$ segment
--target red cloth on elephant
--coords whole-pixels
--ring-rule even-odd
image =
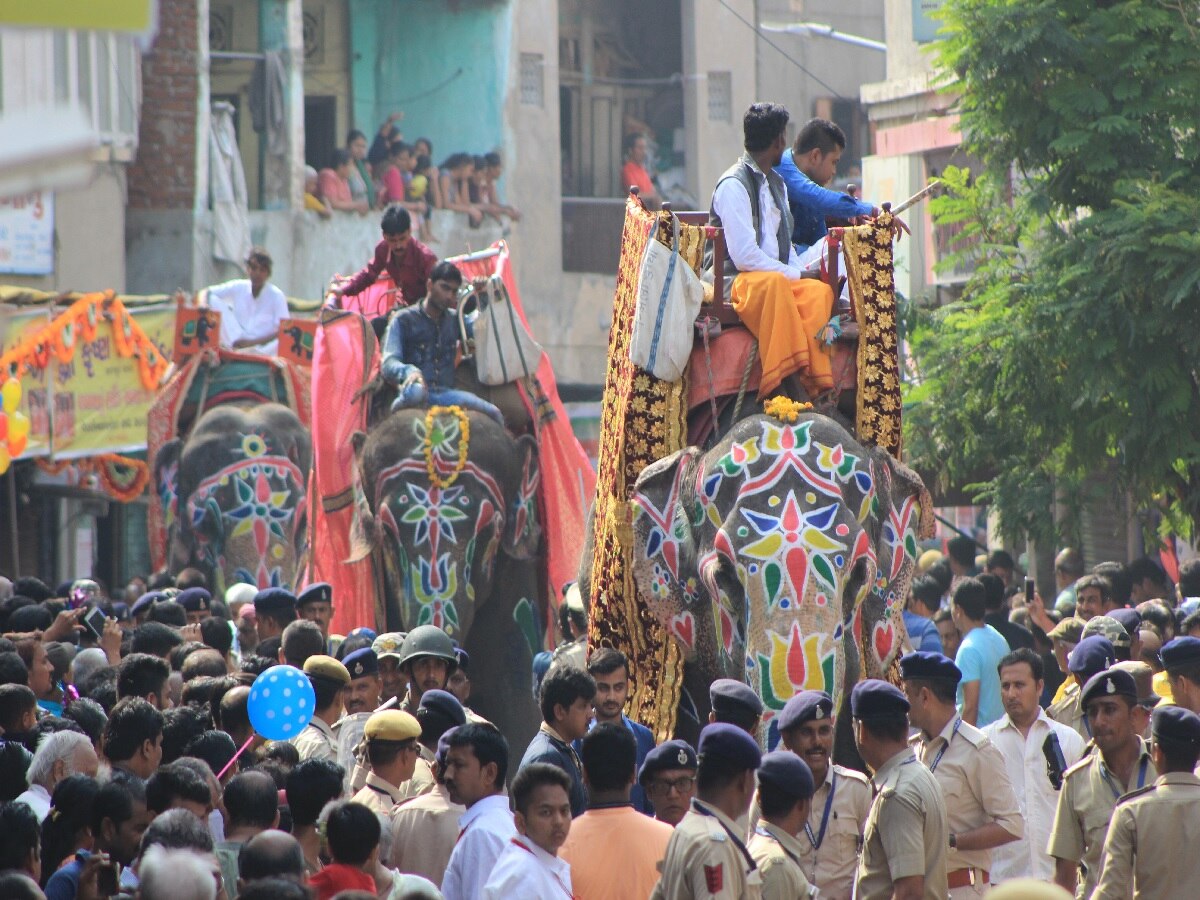
[[[356,512],[356,502],[362,495],[356,482],[357,468],[351,438],[356,431],[366,431],[369,397],[355,397],[359,390],[379,372],[378,346],[370,322],[355,313],[326,309],[321,312],[315,343],[312,372],[312,393],[320,399],[313,408],[313,471],[310,481],[310,562],[306,576],[307,583],[325,581],[333,587],[334,607],[331,630],[344,634],[359,626],[377,628],[375,575],[370,557],[349,563]]]
[[[559,598],[563,585],[575,580],[584,546],[588,507],[595,493],[596,475],[586,454],[575,435],[559,395],[549,355],[543,354],[536,375],[543,396],[530,397],[523,383],[517,382],[536,427],[540,473],[539,502],[547,551],[547,577],[551,598]],[[498,274],[506,287],[512,304],[524,325],[529,327],[517,287],[506,242],[500,241],[493,245],[500,255],[481,260],[454,261],[466,280]],[[549,634],[556,632],[554,622],[548,620]],[[552,605],[547,615],[554,614]]]

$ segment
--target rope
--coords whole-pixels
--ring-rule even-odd
[[[757,358],[758,352],[758,341],[754,340],[744,368],[731,422],[731,426],[736,423],[739,419],[740,410],[742,406],[747,388],[752,368]]]
[[[713,316],[703,316],[696,322],[696,326],[701,332],[708,382],[708,395],[714,432],[718,426],[718,410],[715,395],[715,378],[713,373],[709,339],[710,330],[718,320]]]

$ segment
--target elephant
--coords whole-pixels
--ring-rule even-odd
[[[901,615],[915,566],[918,525],[933,509],[919,477],[883,450],[864,447],[836,420],[816,413],[797,413],[792,423],[761,414],[739,420],[709,451],[690,446],[646,467],[637,478],[632,496],[634,578],[650,610],[682,646],[687,666],[685,682],[702,722],[707,711],[707,685],[718,677],[747,681],[764,701],[762,738],[770,748],[779,742],[776,715],[792,695],[807,688],[828,691],[840,711],[838,753],[849,765],[858,761],[849,733],[848,688],[861,677],[883,677],[909,643]]]
[[[294,411],[276,402],[249,407],[222,404],[203,412],[187,435],[164,443],[153,460],[154,482],[167,526],[168,568],[174,574],[189,566],[202,570],[217,593],[233,583],[245,582],[261,588],[275,586],[294,589],[307,543],[307,485],[312,463],[312,438]]]
[[[537,495],[540,475],[535,439],[528,434],[515,438],[487,415],[457,407],[397,410],[356,438],[359,473],[369,511],[364,517],[364,531],[382,578],[380,624],[401,632],[426,623],[442,628],[469,653],[473,706],[511,738],[532,737],[539,720],[531,689],[532,654],[541,646],[540,622],[544,621],[540,520]]]

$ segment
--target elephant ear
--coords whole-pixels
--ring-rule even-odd
[[[354,564],[370,556],[381,544],[381,534],[378,521],[372,512],[363,487],[365,482],[362,466],[362,452],[367,439],[367,434],[361,431],[355,431],[350,439],[355,461],[352,486],[354,507],[350,530],[350,556],[344,561],[348,564]],[[318,496],[317,502],[322,502]]]
[[[515,440],[517,458],[521,468],[521,473],[515,494],[511,500],[505,522],[502,545],[506,553],[514,559],[525,560],[533,558],[538,551],[541,539],[538,496],[541,475],[536,440],[530,435],[523,435]]]
[[[693,501],[697,467],[702,454],[699,448],[689,447],[645,467],[636,481],[629,507],[631,522],[625,541],[632,541],[633,574],[640,594],[645,597],[649,610],[680,643],[689,657],[695,654],[700,634],[712,620],[704,607],[709,598],[697,575],[696,541],[688,510]]]

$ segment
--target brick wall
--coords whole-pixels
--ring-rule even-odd
[[[199,35],[196,0],[159,0],[159,31],[152,50],[142,61],[142,104],[137,158],[129,170],[128,207],[144,209],[191,209],[195,190],[197,96],[199,77]]]

